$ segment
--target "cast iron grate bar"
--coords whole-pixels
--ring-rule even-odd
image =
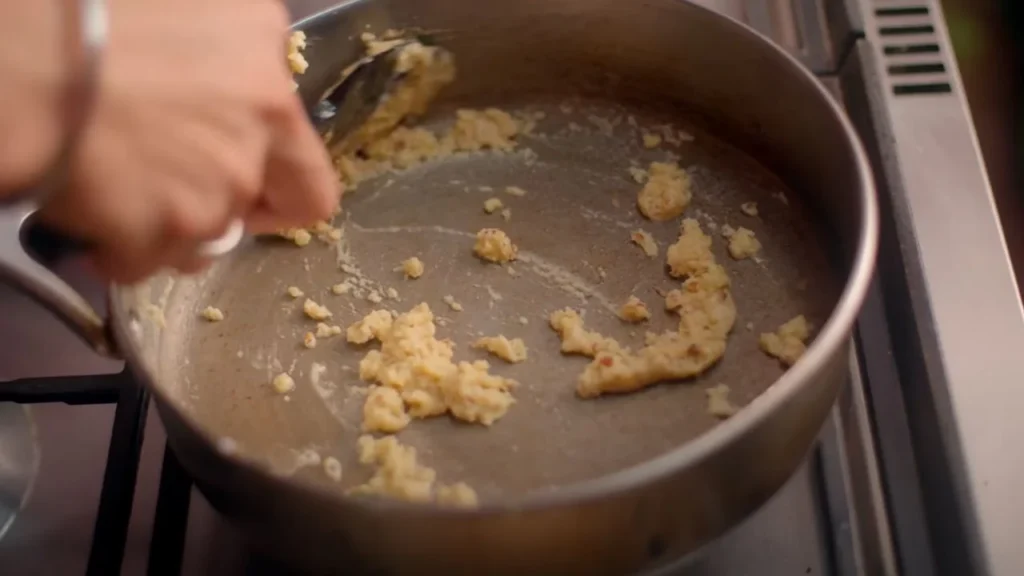
[[[181,465],[169,445],[165,444],[153,530],[151,537],[147,571],[148,576],[180,576],[182,567],[189,512],[192,483],[191,478]]]
[[[71,405],[94,404],[108,404],[118,402],[119,390],[123,380],[120,374],[27,378],[5,382],[0,385],[0,402],[13,402],[23,404],[34,404],[56,402],[61,402]]]
[[[136,384],[128,372],[124,372],[108,377],[120,392],[117,403],[91,548],[86,572],[86,576],[107,576],[120,574],[131,515],[146,421],[149,394],[144,388]]]

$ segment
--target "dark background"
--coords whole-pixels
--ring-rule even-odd
[[[1019,27],[1024,23],[1024,0],[941,0],[944,10],[977,133],[1019,285],[1024,286],[1024,167],[1024,37]]]

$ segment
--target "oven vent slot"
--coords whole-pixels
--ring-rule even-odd
[[[882,49],[891,88],[895,96],[926,96],[953,92],[945,61],[945,55],[935,31],[936,24],[932,16],[929,0],[875,0],[874,19]]]

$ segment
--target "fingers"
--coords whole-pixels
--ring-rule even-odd
[[[308,120],[298,98],[291,94],[288,103],[270,117],[271,129],[265,173],[263,194],[260,202],[247,220],[247,224],[262,231],[307,225],[330,217],[340,201],[341,186],[322,141]]]

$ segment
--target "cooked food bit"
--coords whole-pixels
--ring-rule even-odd
[[[716,363],[724,353],[726,345],[725,340],[711,340],[699,342],[672,331],[649,337],[647,345],[635,353],[625,349],[614,352],[602,352],[586,367],[577,382],[577,395],[584,399],[612,393],[628,393],[640,390],[660,382],[691,378],[704,372]]]
[[[392,287],[390,287],[385,290],[385,295],[390,299],[395,300],[399,300],[399,295],[396,289]]]
[[[323,459],[322,464],[325,475],[330,479],[336,482],[340,482],[342,475],[342,466],[338,459],[329,456]]]
[[[384,300],[380,293],[374,290],[368,294],[366,299],[371,303],[378,304]]]
[[[386,433],[395,433],[405,428],[412,419],[407,412],[400,393],[395,389],[382,386],[376,386],[370,390],[363,407],[363,417],[362,430]]]
[[[381,330],[373,335],[381,342],[380,350],[370,350],[360,363],[360,377],[381,387],[392,389],[401,396],[403,412],[414,418],[425,418],[449,413],[457,419],[489,426],[504,415],[514,402],[510,390],[516,385],[515,381],[490,374],[488,362],[482,361],[454,363],[453,358],[453,345],[449,340],[437,340],[433,314],[424,302],[393,319],[390,329]],[[376,420],[364,421],[364,429],[373,430]]]
[[[458,482],[451,485],[438,485],[436,492],[436,499],[438,504],[459,507],[473,508],[478,506],[478,498],[476,492],[467,484],[463,482]]]
[[[746,228],[740,227],[729,237],[728,250],[733,259],[740,260],[750,258],[756,255],[761,250],[761,244],[757,239],[752,231]]]
[[[351,493],[381,496],[420,503],[435,502],[440,505],[464,507],[474,507],[478,505],[478,499],[474,490],[462,481],[449,485],[439,484],[435,485],[437,475],[434,470],[419,463],[415,448],[401,444],[393,435],[377,439],[365,434],[358,439],[359,458],[362,464],[375,466],[375,472],[368,482],[353,489]]]
[[[482,337],[474,342],[473,347],[478,349],[482,349],[510,363],[518,363],[527,359],[528,352],[525,344],[523,340],[519,338],[509,339],[503,335],[499,335],[492,337]]]
[[[365,316],[365,317],[349,326],[346,332],[346,337],[348,342],[356,344],[363,344],[374,339],[380,339],[380,337],[392,328],[393,318],[390,312],[386,310],[376,310]]]
[[[809,337],[810,327],[804,315],[798,315],[780,326],[775,333],[762,333],[759,342],[761,350],[769,355],[779,359],[787,367],[793,365],[803,354],[806,350],[806,343]]]
[[[296,299],[305,295],[302,290],[295,286],[289,286],[287,289],[287,293],[291,298]]]
[[[302,228],[290,228],[279,233],[283,238],[290,240],[295,244],[300,247],[308,245],[312,239],[312,235],[306,230]]]
[[[521,325],[526,325],[530,322],[529,321],[525,316],[521,316],[517,319]]]
[[[455,311],[460,312],[464,309],[462,305],[455,300],[453,296],[447,295],[443,297],[444,303],[448,305],[451,310]]]
[[[582,317],[574,310],[567,308],[552,313],[549,317],[550,326],[558,333],[562,341],[561,352],[568,354],[579,354],[592,357],[602,351],[619,350],[623,347],[614,339],[605,337],[596,332],[585,329]]]
[[[522,130],[521,124],[505,111],[493,108],[482,110],[461,109],[456,111],[456,122],[445,139],[451,142],[452,146],[455,150],[466,152],[474,152],[486,149],[501,151],[511,150],[515,145],[514,139]]]
[[[291,376],[286,373],[281,373],[274,377],[272,381],[272,386],[275,391],[280,394],[286,394],[294,390],[295,386],[295,383]]]
[[[552,326],[562,337],[562,351],[566,353],[578,353],[595,358],[577,379],[576,393],[582,398],[590,398],[611,393],[625,393],[637,391],[659,382],[693,377],[703,372],[720,359],[725,349],[725,339],[700,342],[677,333],[668,332],[658,335],[650,334],[645,347],[636,352],[622,346],[616,341],[584,328],[582,319],[570,309],[553,313],[551,320]]]
[[[410,257],[402,262],[402,270],[407,278],[414,279],[421,277],[423,275],[425,268],[424,263],[417,257]]]
[[[314,320],[325,320],[332,317],[333,314],[324,306],[321,305],[312,300],[307,298],[304,302],[303,307],[303,312],[310,318]]]
[[[303,338],[303,344],[307,349],[311,349],[316,347],[317,342],[316,337],[313,332],[306,332]]]
[[[201,315],[204,319],[210,322],[218,322],[224,319],[224,314],[219,308],[208,306],[202,310]]]
[[[484,202],[483,207],[484,211],[489,214],[493,213],[497,211],[503,207],[503,204],[499,198],[489,198]]]
[[[657,243],[651,234],[642,229],[632,231],[630,237],[632,242],[641,248],[648,257],[653,258],[657,256],[659,251]]]
[[[725,419],[734,415],[740,409],[729,400],[730,388],[724,384],[720,384],[704,390],[707,396],[708,406],[708,413],[713,416],[720,419]]]
[[[304,32],[300,31],[295,31],[289,36],[287,50],[287,60],[291,71],[295,74],[304,74],[308,67],[308,63],[302,54],[302,50],[306,48],[306,36]]]
[[[704,372],[720,360],[726,349],[727,338],[735,321],[736,310],[729,287],[729,278],[711,253],[711,239],[704,234],[695,220],[687,219],[683,223],[680,239],[669,248],[668,261],[672,275],[687,277],[682,286],[666,294],[666,307],[677,312],[680,317],[678,331],[647,335],[646,346],[635,352],[602,335],[585,329],[581,318],[572,311],[559,311],[552,315],[552,327],[561,335],[563,352],[583,354],[594,358],[577,380],[576,393],[583,399],[605,394],[634,392],[660,382],[694,377]]]
[[[715,261],[711,249],[712,239],[702,231],[698,220],[687,218],[682,221],[680,234],[676,242],[668,247],[666,260],[670,275],[679,278],[686,277],[706,270]]]
[[[347,280],[346,281],[332,285],[331,288],[331,292],[336,295],[341,295],[346,294],[350,292],[352,288],[352,284]]]
[[[646,305],[634,295],[630,295],[626,302],[620,308],[618,314],[621,319],[627,322],[631,322],[635,323],[644,321],[650,319],[651,315]]]
[[[759,215],[758,206],[756,202],[750,201],[752,202],[746,202],[741,204],[740,209],[743,213],[747,215],[752,217],[756,217]]]
[[[654,221],[666,221],[681,215],[689,204],[692,196],[689,176],[686,171],[680,168],[674,163],[652,162],[648,170],[648,177],[644,186],[639,193],[637,201],[639,209],[644,216]]]
[[[477,234],[473,252],[482,259],[496,263],[505,263],[516,259],[518,250],[506,233],[499,229],[489,228],[481,229]]]
[[[505,222],[509,222],[510,221],[512,216],[512,212],[510,208],[505,208],[501,210],[500,214],[502,218]]]
[[[319,338],[326,338],[338,335],[342,332],[340,326],[335,325],[331,326],[319,321],[316,326],[316,331],[315,336]]]
[[[655,148],[660,145],[662,141],[662,137],[658,134],[647,132],[643,132],[642,137],[643,147],[650,149]]]
[[[515,186],[509,186],[505,188],[505,192],[510,195],[518,197],[522,197],[526,195],[527,191],[522,188]]]

